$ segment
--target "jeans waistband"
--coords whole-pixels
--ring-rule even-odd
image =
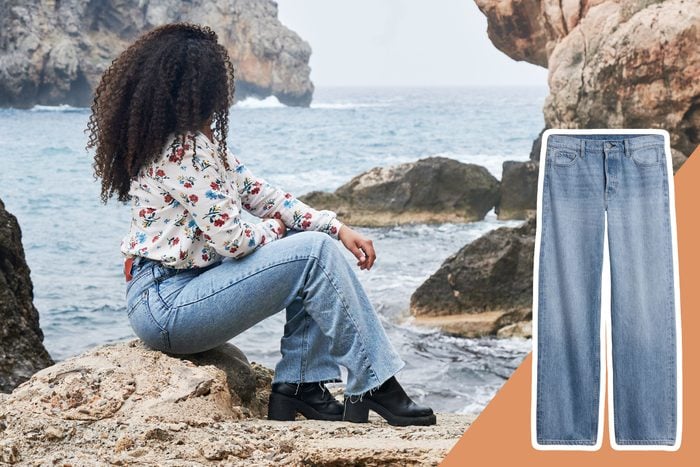
[[[606,148],[611,148],[620,144],[627,154],[632,151],[651,146],[664,146],[665,142],[664,136],[659,134],[626,134],[622,133],[620,134],[550,134],[547,140],[547,146],[570,149],[575,150],[579,150],[583,153],[586,149],[601,151]]]

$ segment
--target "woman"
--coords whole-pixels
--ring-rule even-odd
[[[354,272],[335,242],[339,241],[356,256],[360,270],[371,270],[376,257],[371,241],[338,220],[334,212],[314,210],[290,194],[255,176],[239,159],[227,152],[228,111],[233,102],[233,70],[226,49],[217,42],[217,35],[208,27],[185,23],[168,24],[144,34],[114,60],[97,87],[88,126],[90,134],[87,148],[95,147],[94,174],[101,179],[101,198],[104,203],[115,194],[121,202],[131,201],[132,221],[120,248],[125,256],[127,314],[134,332],[150,347],[172,354],[191,354],[219,346],[258,322],[286,308],[286,320],[281,345],[282,358],[276,366],[269,403],[268,418],[278,420],[294,420],[297,411],[309,419],[367,421],[370,408],[394,425],[433,424],[437,421],[432,409],[419,406],[408,397],[394,376],[405,364],[389,341],[375,311]],[[343,404],[331,396],[324,383],[341,381],[339,365],[347,367],[348,377]],[[246,222],[240,217],[243,209],[262,219],[258,222]]]

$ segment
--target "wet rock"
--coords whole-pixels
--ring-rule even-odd
[[[343,221],[351,225],[382,226],[412,223],[466,222],[483,219],[486,213],[493,208],[498,198],[499,181],[483,167],[473,164],[467,164],[444,157],[429,157],[413,162],[387,167],[376,167],[355,177],[332,193],[315,191],[299,198],[318,209],[333,209]]]
[[[534,245],[536,218],[532,216],[517,228],[501,227],[490,232],[467,245],[444,261],[441,267],[411,295],[410,308],[416,324],[438,327],[449,333],[472,337],[496,334],[502,327],[531,318]]]
[[[39,325],[39,314],[33,303],[33,287],[21,240],[21,231],[15,217],[5,210],[4,205],[0,199],[0,356],[0,392],[10,393],[16,386],[25,381],[35,372],[52,364],[53,361],[43,344],[43,333]]]
[[[497,337],[502,338],[511,338],[515,337],[532,338],[532,321],[522,321],[508,325],[507,325],[497,331]]]
[[[277,3],[270,0],[196,0],[185,2],[170,0],[114,0],[95,2],[80,0],[4,2],[0,8],[0,106],[27,108],[36,104],[51,105],[66,104],[83,107],[90,106],[93,92],[101,75],[115,57],[141,34],[159,25],[172,22],[189,21],[210,26],[219,36],[219,40],[228,49],[236,74],[236,98],[275,96],[287,105],[309,106],[314,88],[310,78],[309,60],[311,47],[295,33],[281,24],[278,19]]]
[[[517,219],[526,219],[527,217],[535,214],[537,207],[537,192],[539,169],[539,164],[532,161],[505,161],[503,164],[502,177],[500,185],[500,198],[495,210],[499,220]]]

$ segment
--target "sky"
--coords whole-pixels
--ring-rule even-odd
[[[516,62],[495,48],[488,38],[486,19],[472,0],[278,0],[279,16],[282,23],[296,32],[312,46],[312,53],[310,62],[312,82],[321,86],[448,86],[471,85],[533,85],[546,86],[547,69],[523,62]]]

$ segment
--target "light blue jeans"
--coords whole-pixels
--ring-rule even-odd
[[[181,270],[164,267],[158,262],[144,259],[132,267],[133,279],[126,284],[127,316],[135,333],[149,347],[171,354],[190,354],[210,349],[224,343],[269,316],[286,308],[286,322],[280,345],[282,357],[276,366],[273,382],[341,382],[340,364],[349,370],[345,395],[358,395],[378,386],[406,365],[389,340],[377,314],[350,264],[332,237],[320,232],[291,230],[285,237],[263,246],[241,259],[227,258],[205,268]]]
[[[612,364],[614,437],[618,445],[674,445],[677,427],[677,354],[672,225],[670,214],[668,168],[663,136],[656,134],[551,134],[547,140],[541,206],[537,323],[536,440],[541,445],[596,445],[599,420],[601,353],[601,281],[606,213],[611,277]]]

